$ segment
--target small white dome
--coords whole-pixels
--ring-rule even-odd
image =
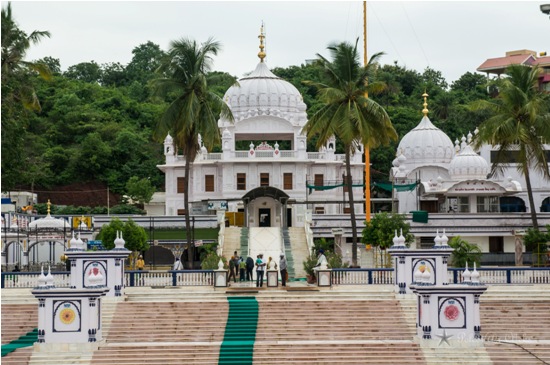
[[[402,138],[399,144],[398,148],[407,159],[407,164],[412,167],[420,165],[433,164],[449,164],[454,155],[454,145],[448,136],[438,128],[434,126],[428,117],[424,116],[419,124]]]
[[[49,212],[46,217],[35,220],[28,224],[29,229],[63,229],[69,226],[68,222],[63,219],[52,218]]]
[[[470,145],[466,145],[460,152],[459,154],[454,157],[449,166],[449,174],[453,180],[480,179],[486,179],[490,170],[488,162],[474,151],[473,150]]]
[[[223,100],[228,104],[232,111],[235,119],[235,123],[247,118],[264,115],[269,115],[283,118],[288,120],[295,119],[301,121],[301,127],[307,119],[305,111],[306,106],[300,93],[292,84],[278,77],[272,73],[264,62],[260,62],[252,73],[245,77],[240,79],[237,84],[230,87],[225,94]]]
[[[169,144],[173,143],[173,139],[170,134],[167,134],[166,139],[165,137],[164,143]]]

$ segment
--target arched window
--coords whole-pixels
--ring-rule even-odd
[[[503,212],[526,212],[526,207],[525,203],[521,198],[517,197],[501,197],[500,200],[500,211]]]
[[[544,199],[541,205],[540,210],[542,212],[550,212],[550,197],[548,197]]]

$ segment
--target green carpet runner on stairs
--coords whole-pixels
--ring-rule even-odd
[[[33,345],[37,341],[38,337],[38,329],[34,329],[34,330],[20,337],[16,340],[12,341],[9,343],[1,346],[1,356],[3,357],[19,348],[28,347]]]
[[[232,364],[235,365],[252,365],[253,361],[253,354],[258,318],[259,307],[255,297],[228,297],[229,307],[228,318],[225,330],[224,338],[220,348],[218,365],[224,365]]]

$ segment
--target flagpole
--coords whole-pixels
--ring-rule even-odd
[[[371,218],[371,207],[370,184],[370,153],[368,144],[364,146],[365,162],[365,216],[366,222],[370,222]],[[363,24],[364,52],[364,66],[366,67],[368,63],[367,46],[367,1],[365,0],[363,3],[363,16],[364,20]],[[368,93],[366,95],[368,98]]]

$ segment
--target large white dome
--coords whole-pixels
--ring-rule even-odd
[[[449,174],[453,180],[482,179],[486,179],[490,169],[487,161],[473,150],[470,145],[466,145],[452,160],[449,167]]]
[[[454,145],[448,136],[442,131],[431,123],[430,119],[425,115],[419,124],[402,138],[397,149],[406,157],[409,168],[426,165],[442,165],[450,163],[454,155]]]
[[[231,86],[225,94],[224,99],[231,109],[236,123],[244,119],[259,116],[273,116],[283,118],[299,125],[305,124],[306,120],[306,106],[300,93],[292,84],[278,77],[272,73],[264,62],[260,62],[252,73],[238,81],[238,84]]]

